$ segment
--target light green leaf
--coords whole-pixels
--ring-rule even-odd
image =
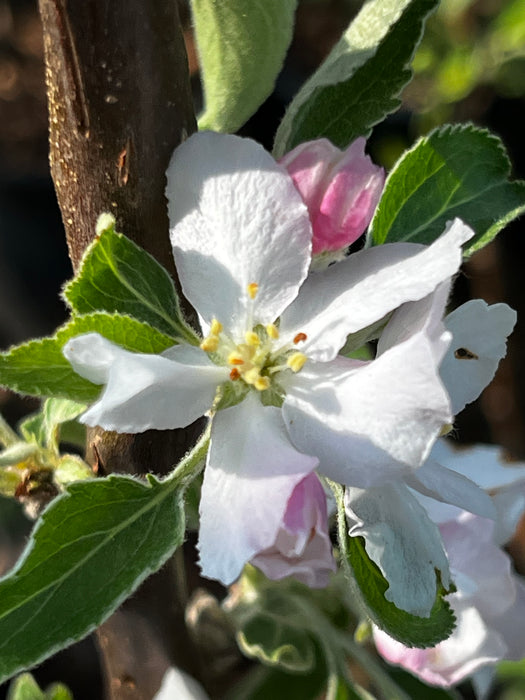
[[[45,401],[42,408],[43,420],[43,427],[45,438],[45,446],[58,451],[58,447],[60,427],[62,424],[73,420],[79,416],[87,407],[85,403],[81,403],[67,399],[51,398]]]
[[[39,450],[37,445],[33,443],[27,443],[21,441],[0,452],[0,467],[4,467],[17,464],[26,460]]]
[[[128,315],[153,327],[173,338],[183,337],[190,342],[198,344],[195,334],[185,325],[182,318],[177,295],[172,281],[165,269],[150,255],[123,235],[115,232],[113,218],[108,215],[102,215],[97,226],[98,235],[86,250],[77,274],[64,288],[64,298],[76,314],[88,314],[98,311]]]
[[[0,581],[0,682],[37,663],[60,649],[85,636],[111,614],[126,597],[151,573],[160,567],[184,539],[184,515],[181,494],[176,481],[159,482],[150,476],[148,485],[127,476],[113,475],[104,479],[74,483],[44,511],[17,567]]]
[[[414,147],[403,156],[387,179],[384,192],[372,222],[370,235],[374,244],[381,244],[386,242],[407,241],[430,244],[443,232],[446,222],[457,216],[473,228],[476,234],[465,246],[465,254],[469,255],[490,242],[506,224],[525,211],[525,181],[509,182],[510,164],[501,141],[487,131],[470,125],[449,125],[435,130],[418,141]]]
[[[412,74],[409,66],[422,35],[425,20],[438,4],[438,0],[370,0],[363,7],[317,72],[305,83],[290,105],[276,134],[274,154],[278,159],[302,142],[323,137],[330,139],[336,146],[343,148],[359,136],[368,136],[372,127],[400,105],[400,91],[409,81]]]
[[[73,696],[64,684],[59,683],[51,685],[45,692],[42,692],[31,674],[25,673],[17,678],[11,683],[8,694],[8,700],[73,700]]]
[[[191,2],[205,98],[205,110],[199,119],[199,128],[223,132],[235,132],[241,127],[271,93],[292,37],[295,10],[298,0],[193,0]]]
[[[305,631],[291,625],[281,616],[273,615],[269,610],[259,612],[246,621],[237,637],[240,648],[247,655],[258,659],[264,663],[273,666],[278,666],[282,669],[297,673],[305,673],[310,671],[315,663],[315,649],[313,641]]]
[[[44,693],[42,692],[32,675],[28,673],[24,673],[14,680],[9,689],[8,700],[46,700]]]
[[[159,353],[176,343],[173,339],[147,324],[130,317],[117,314],[96,313],[76,317],[57,331],[55,336],[29,342],[13,348],[7,352],[0,355],[0,385],[4,385],[19,393],[41,396],[55,396],[79,402],[88,402],[94,400],[100,392],[100,387],[77,375],[62,353],[62,348],[69,339],[78,335],[94,331],[130,351],[146,353]]]
[[[72,482],[87,479],[93,476],[93,472],[89,466],[80,456],[73,454],[64,454],[57,462],[54,468],[54,481],[61,485],[66,485]]]

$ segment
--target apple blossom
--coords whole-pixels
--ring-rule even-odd
[[[325,253],[331,253],[345,249],[364,233],[371,220],[383,188],[385,176],[383,169],[374,165],[369,157],[365,155],[365,138],[357,138],[344,152],[337,148],[326,139],[321,139],[301,144],[284,156],[280,161],[285,166],[308,209],[313,230],[312,247],[313,256]]]
[[[361,251],[324,270],[309,274],[312,232],[307,210],[287,171],[253,141],[205,132],[193,135],[175,151],[168,172],[167,193],[173,253],[184,294],[198,312],[204,337],[199,347],[179,344],[158,355],[130,353],[94,333],[71,339],[63,351],[79,375],[107,387],[83,416],[84,423],[123,432],[184,427],[206,412],[212,416],[211,440],[201,495],[199,549],[203,574],[229,584],[237,577],[246,562],[275,544],[293,491],[314,469],[334,480],[363,489],[397,479],[421,466],[443,426],[452,420],[448,398],[438,373],[435,345],[438,337],[442,355],[450,336],[437,318],[442,313],[443,299],[432,324],[421,323],[410,335],[387,347],[370,363],[337,356],[349,336],[376,322],[402,304],[423,299],[452,278],[461,263],[461,246],[473,232],[458,219],[448,225],[442,236],[429,246],[407,243],[389,244]]]
[[[393,484],[390,480],[367,489],[350,486],[345,492],[345,504],[350,536],[363,536],[368,555],[378,566],[390,584],[384,596],[400,608],[419,615],[428,614],[435,588],[435,569],[440,570],[445,587],[448,583],[446,557],[437,525],[428,518],[423,505],[440,501],[445,503],[446,512],[455,514],[462,508],[486,517],[496,517],[496,511],[489,497],[479,488],[480,484],[473,473],[465,474],[439,459],[443,448],[435,446],[427,459],[418,469],[407,471]],[[489,306],[481,300],[468,302],[446,317],[444,324],[453,335],[445,343],[441,328],[441,319],[448,292],[444,283],[425,299],[405,304],[394,312],[379,340],[377,356],[424,328],[430,341],[434,357],[456,412],[461,410],[467,401],[474,400],[493,377],[499,362],[506,352],[506,339],[516,322],[516,313],[505,304]],[[512,517],[507,513],[501,522],[506,522]],[[522,502],[514,494],[515,503]]]
[[[457,684],[489,664],[493,665],[503,659],[518,660],[525,656],[525,641],[523,637],[523,621],[525,613],[525,582],[512,571],[510,558],[493,540],[495,523],[463,511],[454,519],[441,524],[440,529],[444,541],[457,591],[447,598],[456,615],[457,626],[451,636],[433,648],[423,649],[407,648],[378,629],[374,629],[374,639],[377,649],[386,660],[402,666],[430,684],[447,687]]]
[[[280,529],[272,546],[256,554],[251,563],[259,568],[270,579],[277,580],[290,576],[313,588],[319,588],[328,586],[330,574],[336,570],[328,528],[327,505],[325,493],[319,480],[315,474],[309,474],[296,486],[289,499]]]

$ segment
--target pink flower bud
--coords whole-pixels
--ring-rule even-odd
[[[296,486],[289,499],[282,523],[273,546],[257,554],[250,562],[258,568],[270,579],[277,580],[290,576],[313,588],[321,588],[328,585],[330,573],[336,570],[328,530],[327,507],[325,494],[317,476],[311,473]]]
[[[347,247],[357,239],[368,227],[381,194],[385,177],[383,169],[373,164],[364,151],[366,141],[362,137],[357,139],[344,151],[339,150],[326,139],[321,139],[299,145],[279,161],[285,166],[308,209],[313,229],[313,254],[340,250]]]

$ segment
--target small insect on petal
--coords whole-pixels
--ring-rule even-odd
[[[458,359],[468,359],[466,360],[475,359],[479,359],[478,355],[477,355],[466,348],[461,347],[463,348],[459,348],[454,352],[454,356]]]

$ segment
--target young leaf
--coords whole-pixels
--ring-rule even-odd
[[[489,243],[506,224],[525,211],[525,181],[509,182],[510,164],[501,141],[487,131],[470,125],[447,126],[437,129],[419,140],[414,147],[403,156],[387,179],[384,192],[371,225],[371,235],[374,245],[387,242],[406,241],[430,244],[443,232],[447,221],[459,217],[473,228],[476,234],[466,245],[464,254],[469,255]]]
[[[11,349],[5,353],[0,354],[0,385],[4,385],[19,393],[41,396],[54,396],[81,402],[90,402],[98,396],[100,387],[77,375],[62,353],[62,348],[69,339],[77,335],[95,331],[130,351],[148,353],[159,353],[176,343],[173,339],[147,324],[130,317],[116,314],[96,313],[76,317],[57,331],[55,336],[29,342]]]
[[[65,646],[85,636],[111,614],[116,608],[149,574],[158,569],[182,542],[184,534],[184,514],[181,496],[175,481],[160,482],[150,477],[148,485],[127,476],[113,475],[104,479],[74,483],[44,511],[17,567],[0,581],[0,683],[20,670],[32,666]]]
[[[438,0],[370,0],[364,6],[320,68],[303,86],[290,105],[276,134],[274,154],[278,159],[302,142],[323,137],[330,139],[337,147],[344,148],[358,136],[368,136],[372,127],[400,105],[400,91],[411,79],[410,63],[421,38],[425,20],[438,4]]]
[[[199,119],[199,128],[223,132],[236,132],[271,93],[292,37],[296,0],[192,0],[191,4],[201,68],[205,99],[205,110]]]
[[[182,319],[177,295],[172,281],[165,269],[150,255],[123,235],[115,232],[113,218],[106,217],[109,222],[105,228],[100,226],[96,229],[100,232],[85,253],[77,275],[64,287],[64,298],[76,314],[88,314],[97,311],[127,315],[146,323],[172,338],[186,337],[191,342],[196,342],[193,333],[187,328]]]
[[[25,672],[15,679],[10,685],[7,700],[73,700],[73,697],[65,685],[59,683],[51,685],[45,692],[42,692],[31,674]]]
[[[415,616],[399,609],[392,603],[386,600],[384,595],[389,585],[374,562],[367,555],[362,537],[349,537],[345,532],[341,544],[345,563],[351,571],[351,575],[359,587],[361,596],[367,612],[373,622],[391,636],[407,646],[424,648],[432,646],[449,637],[455,626],[455,617],[449,605],[444,599],[442,589],[438,594],[429,618]]]
[[[44,694],[31,674],[27,673],[24,673],[14,680],[9,689],[8,700],[46,700]]]

